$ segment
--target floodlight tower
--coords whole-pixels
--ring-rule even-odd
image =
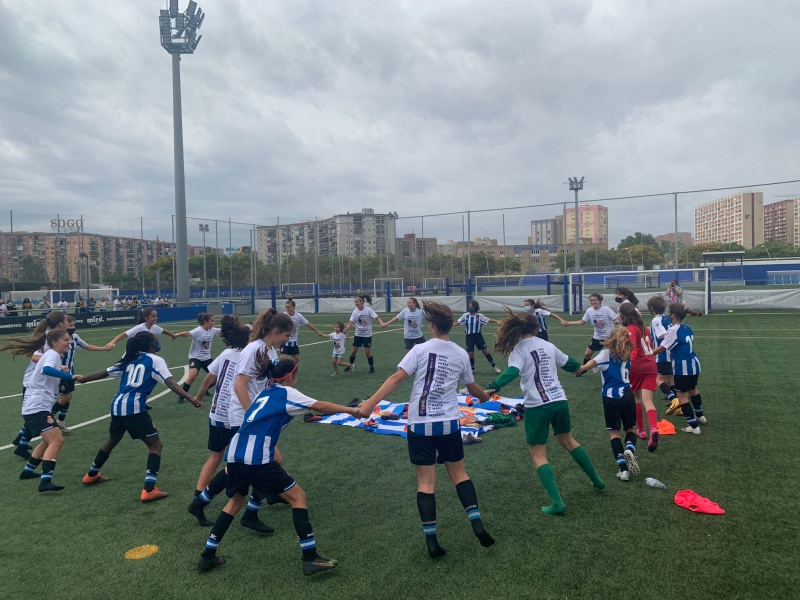
[[[202,37],[196,35],[206,15],[197,7],[196,1],[190,1],[185,12],[178,13],[178,0],[169,0],[169,9],[160,11],[160,33],[161,45],[172,57],[174,142],[175,202],[176,280],[176,299],[178,303],[189,303],[188,239],[187,232],[182,122],[180,73],[180,54],[193,54]]]
[[[580,271],[579,240],[579,204],[578,197],[579,191],[583,189],[584,177],[580,177],[580,181],[577,177],[568,178],[570,190],[575,192],[575,213],[574,217],[575,237],[575,264],[574,268],[576,273]]]

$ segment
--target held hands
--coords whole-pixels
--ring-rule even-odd
[[[113,342],[108,342],[104,347],[106,351],[109,351],[114,349],[115,347],[115,343]]]
[[[382,323],[381,326],[382,329],[385,329],[388,325],[388,323]]]
[[[372,408],[368,406],[367,402],[364,402],[355,407],[354,416],[361,418],[368,418],[372,412]]]
[[[204,407],[203,401],[199,397],[195,397],[190,399],[190,403],[196,408],[201,409]]]
[[[84,383],[85,381],[85,377],[82,375],[78,374],[74,374],[73,377],[73,381],[77,382],[78,383]]]

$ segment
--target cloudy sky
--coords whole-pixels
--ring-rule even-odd
[[[181,61],[188,215],[261,224],[319,218],[368,207],[405,216],[571,201],[565,178],[576,174],[587,177],[583,198],[593,199],[799,179],[800,5],[796,0],[674,0],[555,0],[273,1],[205,0],[199,3],[207,15],[197,53]],[[88,231],[139,235],[139,217],[144,217],[145,237],[168,237],[174,206],[171,63],[158,38],[158,0],[0,0],[0,229],[7,231],[11,212],[15,229],[42,230],[56,214],[86,217]],[[646,225],[651,207],[644,201],[626,212],[629,227]],[[765,202],[800,190],[792,184],[765,192]],[[460,216],[445,237],[461,235]],[[617,237],[630,232],[617,221]]]

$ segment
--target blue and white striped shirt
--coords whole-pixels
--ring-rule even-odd
[[[62,366],[67,366],[69,370],[69,373],[74,374],[74,360],[76,348],[79,347],[84,349],[88,348],[88,344],[76,333],[73,333],[68,351],[62,356]]]
[[[673,367],[674,375],[689,376],[698,375],[701,371],[700,362],[693,350],[693,332],[689,327],[681,323],[670,328],[660,345],[664,347],[670,351]]]
[[[672,325],[670,318],[666,315],[656,315],[651,322],[650,331],[654,346],[660,345],[666,335],[667,332]],[[671,361],[670,353],[668,350],[657,355],[656,356],[656,363],[667,363]]]
[[[630,388],[629,380],[630,360],[625,361],[624,363],[617,358],[612,357],[608,349],[603,349],[594,359],[597,364],[594,371],[600,371],[603,383],[602,395],[607,398],[622,398],[626,390]]]
[[[276,384],[261,392],[245,413],[243,423],[230,442],[225,461],[241,464],[258,465],[274,462],[275,450],[280,435],[283,430],[295,416],[305,413],[317,401],[292,388]]]
[[[111,416],[126,416],[141,413],[147,411],[146,400],[158,382],[164,383],[171,375],[165,361],[157,355],[141,352],[138,358],[122,368],[117,363],[106,370],[109,376],[121,379],[119,391],[111,402]]]
[[[462,315],[458,320],[458,323],[464,324],[466,334],[480,334],[483,325],[489,322],[489,319],[480,313],[475,313],[471,314],[468,312]]]
[[[539,324],[539,329],[542,333],[547,331],[546,317],[550,316],[551,313],[549,311],[542,309],[534,309],[534,313],[536,317]]]

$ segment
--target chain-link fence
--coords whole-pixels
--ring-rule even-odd
[[[249,297],[254,286],[263,297],[274,287],[279,295],[301,297],[313,294],[316,283],[322,295],[351,295],[358,291],[381,294],[388,284],[393,293],[444,293],[450,285],[472,283],[477,293],[484,288],[507,288],[550,294],[554,276],[570,272],[691,268],[708,263],[716,265],[715,284],[729,280],[738,285],[796,285],[792,275],[800,266],[793,258],[800,254],[800,180],[664,194],[591,199],[591,181],[579,192],[577,230],[579,252],[576,259],[576,197],[567,188],[559,202],[545,200],[534,205],[412,216],[393,212],[382,214],[365,213],[357,226],[358,213],[296,223],[283,223],[278,219],[249,224],[240,216],[213,219],[187,217],[191,294],[195,297]],[[0,212],[0,276],[8,289],[82,288],[97,283],[140,293],[172,295],[174,276],[174,217],[57,213],[50,215],[31,214],[22,208]],[[735,254],[708,256],[712,252],[743,252],[737,264]],[[757,269],[748,262],[759,259],[767,260]]]

